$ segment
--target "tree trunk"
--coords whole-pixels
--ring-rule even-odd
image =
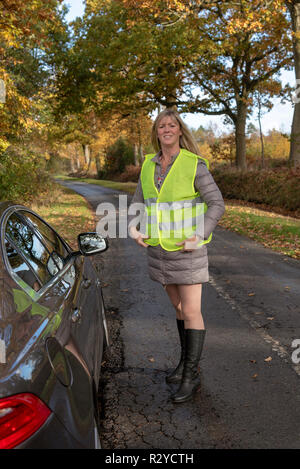
[[[74,158],[75,157],[71,156],[70,161],[70,169],[72,174],[76,173],[75,172]]]
[[[138,143],[134,143],[134,165],[137,166],[138,166],[139,162],[138,161]]]
[[[89,167],[90,163],[90,149],[88,144],[82,144],[84,156],[86,166]]]
[[[89,172],[92,160],[92,152],[89,148],[89,158],[87,170],[87,174]]]
[[[100,156],[98,152],[95,156],[95,160],[97,172],[98,179],[102,178],[101,177],[101,165]]]
[[[235,123],[235,132],[236,154],[236,167],[241,170],[247,170],[246,155],[246,127],[247,107],[243,101],[239,100],[237,104],[237,117]]]
[[[142,142],[139,146],[139,160],[140,164],[142,164],[144,160],[144,153],[143,146]]]
[[[75,172],[76,170],[79,171],[80,169],[80,158],[78,150],[78,146],[76,144],[75,147],[75,156],[74,154],[76,166]]]
[[[141,156],[142,139],[141,134],[141,129],[140,122],[137,123],[138,135],[138,141],[136,149],[135,149],[137,153],[136,158],[136,164],[134,165],[138,166],[142,163],[143,159]]]
[[[296,95],[294,101],[295,105],[292,125],[291,132],[291,139],[290,154],[289,158],[291,165],[296,166],[300,166],[300,0],[293,0],[291,3],[287,2],[288,7],[291,15],[293,32],[296,34],[293,37],[294,59],[295,72],[296,80]]]
[[[261,102],[259,94],[258,95],[258,115],[259,129],[261,145],[261,164],[263,169],[265,165],[264,152],[264,145],[262,129],[261,122]]]

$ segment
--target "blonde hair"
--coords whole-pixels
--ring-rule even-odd
[[[160,142],[157,136],[157,132],[158,126],[161,120],[165,117],[170,117],[179,124],[182,134],[179,139],[180,148],[183,148],[195,154],[200,155],[197,142],[196,141],[188,128],[181,118],[178,112],[171,108],[167,108],[158,114],[154,122],[152,127],[151,140],[153,147],[157,153],[161,148]]]

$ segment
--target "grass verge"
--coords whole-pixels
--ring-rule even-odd
[[[252,207],[248,207],[244,205],[238,206],[226,201],[226,212],[218,224],[230,230],[246,236],[274,251],[287,255],[296,259],[300,259],[300,219],[282,216],[272,212],[266,212]]]
[[[245,205],[244,201],[242,205],[225,200],[226,211],[219,224],[225,228],[250,238],[272,250],[300,260],[300,219],[280,215],[270,211],[266,211]],[[86,182],[86,183],[95,184],[126,192],[133,194],[136,187],[136,183],[125,183],[102,180],[74,178],[65,176],[58,177],[66,180]]]
[[[94,213],[87,201],[82,196],[67,188],[54,184],[51,193],[46,197],[30,205],[30,208],[47,221],[70,245],[75,250],[77,250],[77,235],[82,232],[95,231],[95,222],[96,222]]]

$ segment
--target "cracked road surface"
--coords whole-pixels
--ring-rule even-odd
[[[300,448],[300,366],[293,362],[291,353],[300,358],[292,344],[295,339],[300,339],[300,262],[273,252],[244,237],[218,227],[209,246],[210,282],[203,286],[202,309],[207,332],[200,365],[202,382],[200,390],[192,401],[182,404],[173,404],[169,397],[177,386],[165,384],[166,373],[178,363],[179,351],[175,314],[163,288],[148,278],[146,252],[131,239],[111,239],[109,250],[94,259],[101,276],[109,326],[112,337],[111,351],[106,355],[101,382],[102,448],[108,449],[279,448]],[[95,210],[100,202],[109,202],[118,207],[118,193],[100,186],[69,182],[64,184],[85,196]]]

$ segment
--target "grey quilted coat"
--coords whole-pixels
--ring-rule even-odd
[[[199,248],[190,252],[176,251],[166,251],[160,246],[147,246],[148,269],[150,278],[164,285],[171,284],[196,284],[208,282],[209,280],[207,249],[205,244]],[[207,211],[204,217],[204,239],[206,239],[213,230],[224,213],[225,209],[223,198],[220,191],[206,165],[203,160],[199,159],[194,185],[207,205]],[[163,181],[168,173],[178,155],[174,155],[171,162],[163,176],[161,174],[161,166],[159,158],[159,153],[151,160],[156,162],[155,177],[155,185],[159,191]],[[131,203],[143,203],[144,200],[140,178],[136,190]],[[129,222],[133,217],[129,217]]]

